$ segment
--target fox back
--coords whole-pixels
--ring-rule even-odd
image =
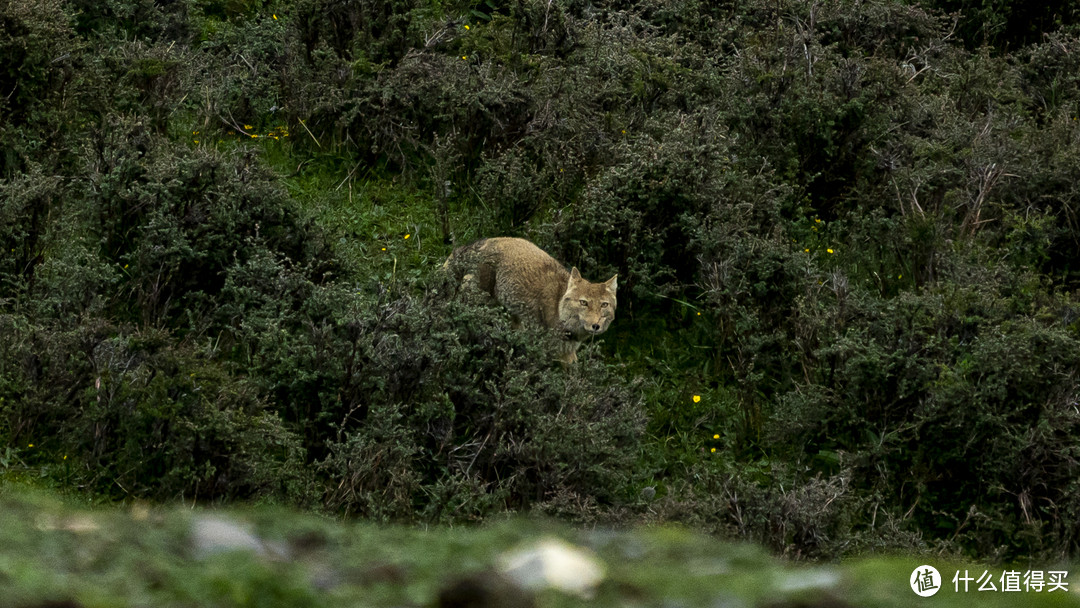
[[[586,281],[574,267],[568,272],[558,261],[529,241],[517,238],[500,237],[483,239],[455,250],[444,266],[462,286],[477,288],[491,295],[512,313],[516,324],[527,320],[564,333],[568,340],[561,357],[566,364],[576,360],[577,343],[583,338],[605,332],[613,319],[616,306],[617,275],[602,284]]]

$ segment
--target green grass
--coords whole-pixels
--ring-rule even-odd
[[[906,580],[914,568],[928,562],[942,572],[945,582],[939,594],[925,603],[940,606],[1079,606],[1080,598],[1074,593],[953,592],[951,576],[957,569],[980,573],[986,568],[925,557],[875,557],[799,568],[772,558],[754,546],[727,543],[678,527],[641,528],[633,530],[577,529],[547,521],[511,517],[479,527],[439,527],[427,529],[335,520],[273,507],[234,507],[221,511],[183,505],[152,508],[140,503],[94,509],[10,482],[0,486],[0,583],[5,588],[0,607],[32,606],[45,601],[75,601],[88,608],[138,606],[432,606],[440,589],[458,578],[493,567],[501,554],[541,537],[556,536],[593,551],[606,566],[607,576],[591,602],[550,590],[539,596],[540,607],[603,606],[660,606],[845,605],[875,607],[910,606],[916,600]],[[209,516],[233,521],[253,531],[271,550],[266,557],[244,549],[199,556],[190,538],[193,522]],[[990,568],[996,579],[1002,569]],[[1069,568],[1045,565],[1044,570]]]

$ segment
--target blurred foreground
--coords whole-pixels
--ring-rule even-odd
[[[976,564],[947,563],[930,557],[865,558],[840,563],[793,567],[752,546],[727,544],[677,527],[619,531],[606,529],[583,530],[544,521],[516,519],[475,527],[421,529],[337,521],[270,507],[218,509],[134,506],[92,510],[12,483],[0,486],[0,588],[0,607],[79,606],[290,606],[639,606],[731,608],[755,606],[909,606],[918,601],[944,606],[1080,606],[1072,575],[1065,579],[1070,590],[1001,592],[1002,568],[988,569],[997,592],[953,589],[952,576],[958,570],[976,578],[987,569]],[[907,585],[912,571],[925,563],[937,567],[944,579],[934,599],[919,599]],[[565,573],[543,576],[554,567],[542,555],[571,560]],[[581,588],[565,582],[577,574],[586,575]],[[535,592],[522,589],[514,581],[535,587]],[[1066,566],[1047,566],[1043,570],[1069,570]]]

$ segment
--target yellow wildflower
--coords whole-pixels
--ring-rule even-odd
[[[462,58],[462,60],[467,60],[467,55],[464,55],[460,58]]]
[[[693,395],[692,399],[694,403],[696,403],[700,402],[701,398],[700,395]]]
[[[828,248],[827,251],[829,254],[833,254],[834,252],[834,250],[830,248]]]
[[[810,251],[807,247],[806,249],[805,247],[804,252],[808,252],[807,253]]]
[[[714,446],[712,449],[711,447],[711,452],[714,453],[716,452],[716,448]]]
[[[713,439],[719,439],[719,434],[714,434]]]
[[[406,234],[404,237],[404,239],[409,239],[411,235],[412,234]]]
[[[249,130],[253,128],[251,125],[244,125],[244,127],[242,127],[246,130]]]
[[[274,20],[278,20],[278,18],[276,14],[272,14],[272,16]]]
[[[466,24],[465,26],[464,24],[464,29],[466,30],[470,30],[470,26]]]

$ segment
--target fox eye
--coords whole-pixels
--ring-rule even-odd
[[[579,302],[582,306],[586,306],[588,305],[588,301],[584,299],[579,300]]]
[[[602,302],[600,306],[602,307],[600,308],[608,308],[609,306],[609,302]]]

